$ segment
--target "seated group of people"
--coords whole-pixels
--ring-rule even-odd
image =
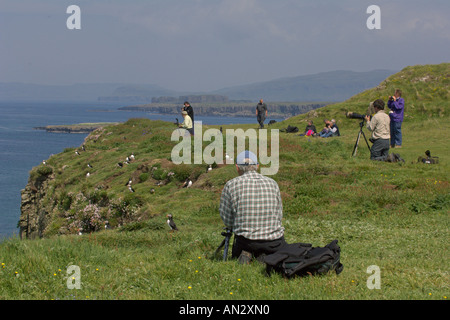
[[[339,128],[336,124],[336,123],[335,119],[330,120],[324,120],[325,124],[325,127],[319,132],[317,132],[315,125],[314,125],[312,120],[309,120],[304,132],[304,133],[300,134],[300,136],[307,136],[320,137],[325,138],[333,136],[340,136]]]

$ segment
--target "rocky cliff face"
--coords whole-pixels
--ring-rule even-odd
[[[45,206],[43,202],[47,192],[49,184],[54,178],[54,174],[40,174],[39,176],[31,175],[25,188],[21,192],[21,214],[19,222],[19,234],[21,239],[25,238],[30,239],[41,238],[44,230],[48,223],[49,215],[45,210]]]

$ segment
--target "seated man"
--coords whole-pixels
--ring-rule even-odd
[[[182,111],[182,115],[184,119],[183,123],[179,125],[180,128],[184,128],[185,129],[192,135],[194,135],[194,133],[193,124],[191,119],[187,111]]]
[[[251,256],[257,257],[263,254],[269,254],[274,252],[286,244],[284,237],[284,229],[281,224],[283,212],[282,205],[282,201],[278,185],[273,179],[263,176],[257,172],[258,164],[256,155],[249,151],[243,151],[237,157],[236,162],[236,166],[239,176],[227,182],[222,192],[219,209],[220,215],[225,225],[233,230],[235,237],[231,256],[245,262],[250,260]]]
[[[390,136],[390,119],[388,115],[384,112],[384,101],[380,99],[374,100],[373,106],[376,113],[371,120],[369,116],[364,117],[367,122],[366,126],[368,130],[372,132],[371,140],[373,144],[371,148],[371,154],[370,159],[373,160],[385,161],[389,154],[389,150],[390,146],[389,142]]]

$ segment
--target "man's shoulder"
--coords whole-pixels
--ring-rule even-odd
[[[376,113],[373,117],[376,118],[387,118],[385,117],[389,118],[389,115],[387,114],[382,110],[380,110],[380,111]]]

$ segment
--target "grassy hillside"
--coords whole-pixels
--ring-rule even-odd
[[[449,146],[443,134],[450,130],[448,110],[450,63],[437,66],[420,66],[408,68],[382,82],[379,87],[364,92],[343,103],[325,107],[276,124],[272,128],[285,128],[289,124],[303,128],[311,117],[318,128],[325,117],[338,119],[342,136],[328,139],[300,137],[294,134],[280,133],[280,170],[273,177],[278,183],[283,197],[285,235],[287,242],[308,242],[322,247],[335,238],[339,240],[344,271],[339,275],[299,278],[288,281],[277,275],[265,277],[264,266],[256,262],[244,267],[233,261],[223,262],[212,259],[212,254],[221,241],[222,224],[218,211],[219,199],[224,183],[237,175],[233,165],[219,165],[207,174],[205,165],[174,165],[170,160],[171,150],[176,143],[169,140],[175,125],[166,122],[135,119],[94,132],[85,141],[85,151],[68,149],[30,171],[30,183],[46,181],[48,185],[40,200],[47,224],[43,231],[44,239],[36,240],[9,239],[0,244],[0,299],[9,299],[270,299],[447,299],[449,292],[449,274],[448,257],[450,193]],[[407,162],[403,163],[371,162],[367,148],[362,143],[357,157],[351,157],[354,142],[359,129],[358,121],[344,118],[345,111],[364,112],[371,100],[388,97],[396,87],[403,89],[408,114],[403,126],[404,148],[397,150]],[[367,267],[378,265],[381,271],[381,290],[367,289]],[[72,265],[79,265],[81,273],[81,289],[68,289],[66,284],[70,277],[66,269]],[[416,161],[428,149],[441,159],[439,165],[425,165]],[[180,231],[172,234],[165,223],[168,212],[173,215]],[[116,165],[133,153],[137,158],[121,168]],[[181,188],[182,183],[188,175],[194,182],[192,189]],[[256,125],[230,125],[222,128],[256,128]],[[131,193],[125,185],[131,177],[135,191]],[[84,235],[77,235],[80,225]],[[105,230],[106,220],[111,229]],[[215,126],[204,126],[203,131]]]

